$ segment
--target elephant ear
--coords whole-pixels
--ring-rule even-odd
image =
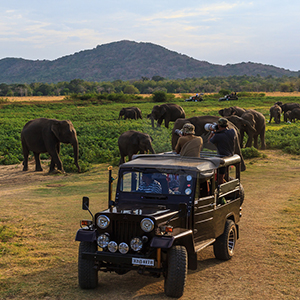
[[[60,122],[58,121],[54,121],[51,126],[51,130],[57,138],[58,139],[60,140],[60,128],[61,130]]]
[[[139,134],[138,132],[134,132],[136,133],[132,134],[130,141],[131,144],[136,146],[137,144],[138,146],[140,141]]]
[[[243,125],[243,126],[248,128],[249,129],[254,133],[256,132],[256,130],[254,126],[252,126],[252,124],[248,121],[242,118],[241,117]],[[254,124],[255,126],[255,123]]]

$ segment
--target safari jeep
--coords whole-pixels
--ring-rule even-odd
[[[183,294],[188,269],[197,270],[197,252],[212,244],[215,257],[221,260],[228,260],[232,258],[237,240],[239,236],[239,228],[238,224],[241,216],[241,207],[244,197],[243,189],[240,183],[240,157],[236,155],[226,158],[214,157],[207,153],[202,153],[200,158],[184,157],[170,153],[171,154],[136,155],[133,160],[120,165],[115,198],[113,202],[109,196],[109,208],[94,215],[89,211],[89,197],[83,197],[83,209],[88,211],[92,216],[92,220],[81,220],[81,227],[76,234],[76,241],[80,241],[78,260],[78,268],[79,284],[82,289],[89,289],[96,288],[98,283],[98,271],[109,272],[115,272],[121,275],[133,270],[141,274],[159,277],[162,273],[164,277],[164,291],[167,296],[180,298]],[[152,193],[139,190],[143,174],[150,174],[153,182],[161,186],[160,193]],[[225,183],[218,185],[217,180],[220,167],[226,167]],[[112,183],[113,179],[110,170],[109,181],[109,194],[111,196]]]

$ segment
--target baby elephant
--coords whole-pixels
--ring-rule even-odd
[[[295,120],[300,120],[300,108],[295,108],[290,111],[288,111],[285,113],[285,117],[287,120],[290,119],[290,121],[295,123]]]
[[[119,113],[119,119],[123,117],[124,117],[124,120],[129,119],[142,119],[142,114],[141,110],[137,107],[125,107],[127,108],[122,108]]]
[[[151,136],[145,133],[139,132],[140,131],[129,130],[120,135],[119,139],[118,140],[118,144],[121,157],[120,160],[119,164],[125,163],[125,157],[128,156],[129,160],[131,160],[133,155],[138,153],[139,152],[142,154],[147,153],[149,150],[151,153],[155,153],[155,152],[152,146],[152,142],[153,140]]]

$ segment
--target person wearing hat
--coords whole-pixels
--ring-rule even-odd
[[[235,130],[233,129],[228,129],[228,120],[225,118],[220,118],[217,123],[218,127],[218,130],[214,131],[211,132],[211,134],[208,139],[210,143],[214,144],[217,148],[218,155],[223,156],[230,156],[234,155],[234,147],[235,139],[237,139]],[[219,169],[219,178],[218,183],[220,184],[224,182],[225,172],[225,167]]]
[[[182,135],[178,140],[175,149],[176,153],[180,153],[181,156],[185,156],[200,157],[200,152],[202,148],[203,144],[203,141],[201,137],[197,136],[195,136],[195,127],[194,125],[190,123],[186,123],[181,130],[182,131]]]

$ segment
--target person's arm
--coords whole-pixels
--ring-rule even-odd
[[[209,140],[212,139],[214,137],[215,133],[216,132],[212,131],[211,132],[208,138],[208,142],[212,142],[211,143],[213,142]]]
[[[175,151],[178,155],[180,153],[182,145],[181,144],[181,138],[179,138],[175,147]]]

